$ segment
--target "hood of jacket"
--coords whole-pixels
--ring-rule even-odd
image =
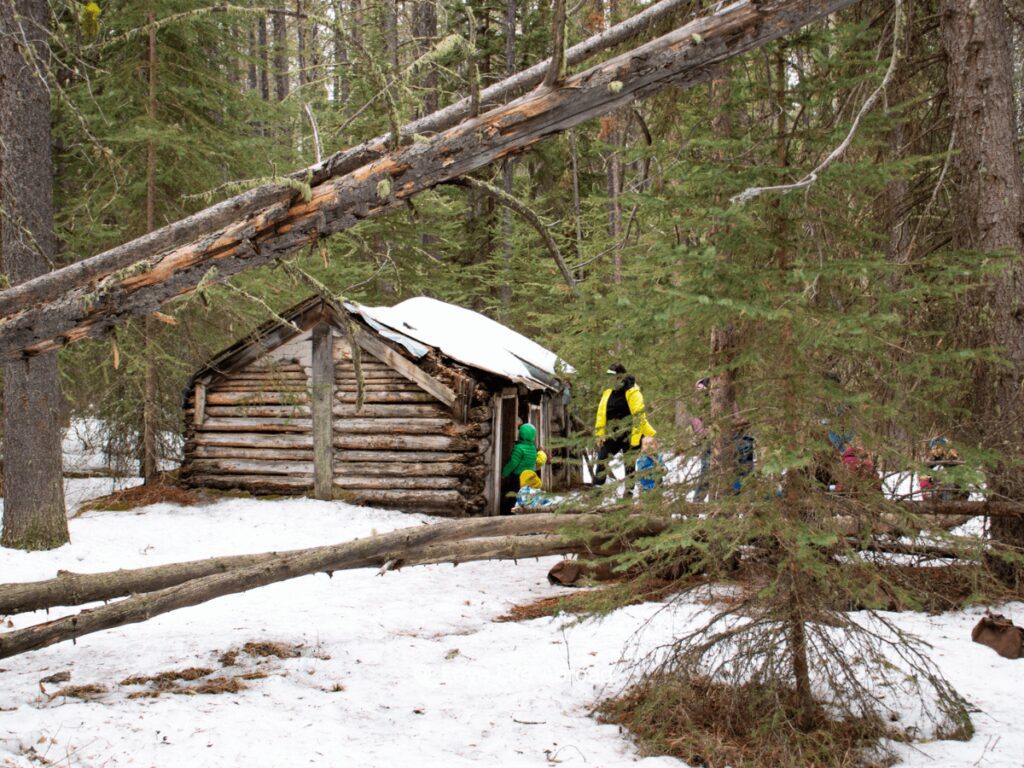
[[[523,442],[534,443],[536,436],[536,428],[532,425],[528,423],[524,423],[519,428],[518,437],[519,435],[519,442]]]

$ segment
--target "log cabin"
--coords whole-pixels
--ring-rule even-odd
[[[500,468],[507,459],[521,422],[535,425],[540,445],[550,449],[551,439],[569,436],[569,387],[560,375],[572,370],[544,347],[476,312],[422,296],[391,307],[367,307],[353,303],[328,303],[314,295],[218,354],[190,378],[184,394],[185,444],[181,477],[188,486],[240,490],[261,494],[304,495],[448,516],[498,514],[500,499]],[[546,489],[563,490],[578,484],[578,470],[571,461],[554,461],[541,470]]]

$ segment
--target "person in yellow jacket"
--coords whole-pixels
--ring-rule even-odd
[[[630,480],[635,468],[635,454],[639,451],[643,437],[654,437],[657,433],[647,420],[643,396],[633,376],[627,374],[625,367],[617,363],[609,367],[608,374],[623,377],[617,386],[604,389],[597,409],[595,429],[599,450],[594,480],[594,485],[603,485],[606,479],[608,459],[623,452],[627,479],[627,494],[631,491]]]

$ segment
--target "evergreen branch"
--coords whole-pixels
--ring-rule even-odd
[[[483,192],[489,195],[499,203],[520,214],[541,236],[552,258],[556,264],[572,294],[576,292],[576,282],[564,260],[555,241],[537,213],[519,199],[499,188],[486,182],[468,176],[451,182],[458,186],[463,186]]]
[[[903,0],[895,0],[893,31],[893,48],[888,68],[880,84],[865,101],[858,112],[845,138],[820,164],[798,181],[792,183],[759,187],[750,187],[729,199],[730,204],[742,205],[762,194],[768,192],[786,193],[795,190],[809,187],[817,181],[820,174],[842,156],[849,147],[859,127],[861,121],[874,106],[878,99],[887,89],[894,77],[899,61],[902,57],[899,42],[903,32],[905,21]]]

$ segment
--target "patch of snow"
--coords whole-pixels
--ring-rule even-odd
[[[513,766],[579,765],[664,767],[684,765],[670,758],[642,758],[617,727],[599,723],[588,714],[596,701],[629,683],[629,669],[622,662],[641,657],[699,623],[709,608],[696,602],[630,605],[600,621],[568,626],[564,616],[509,624],[493,622],[513,605],[569,592],[547,584],[546,573],[557,558],[417,567],[377,576],[374,568],[303,577],[165,614],[144,623],[108,630],[0,662],[0,767],[21,768],[38,765],[37,754],[59,765],[228,766],[340,765]],[[154,506],[130,512],[90,512],[70,521],[73,543],[52,552],[26,553],[0,549],[0,582],[49,578],[59,569],[89,572],[338,542],[435,522],[435,518],[306,499],[271,500],[231,499],[201,507]],[[979,610],[937,616],[889,614],[902,628],[916,632],[934,645],[933,659],[977,708],[975,737],[968,743],[940,742],[898,748],[906,766],[1019,768],[1024,747],[1014,663],[969,640]],[[220,675],[254,670],[267,674],[237,693],[129,699],[126,677],[194,666],[211,667]],[[302,645],[298,658],[257,660],[241,654],[237,667],[220,667],[219,655],[252,640]],[[103,685],[107,691],[91,702],[52,695],[63,685]],[[12,617],[8,631],[74,612],[64,608]],[[69,670],[70,682],[39,686],[42,677]],[[1003,609],[1021,615],[1024,604]]]
[[[438,349],[446,355],[466,365],[517,380],[545,385],[549,383],[537,378],[537,371],[555,378],[560,376],[559,365],[568,373],[573,369],[559,360],[555,354],[528,338],[477,312],[428,297],[418,297],[404,301],[393,307],[367,307],[356,305],[355,309],[366,317],[430,347]]]

